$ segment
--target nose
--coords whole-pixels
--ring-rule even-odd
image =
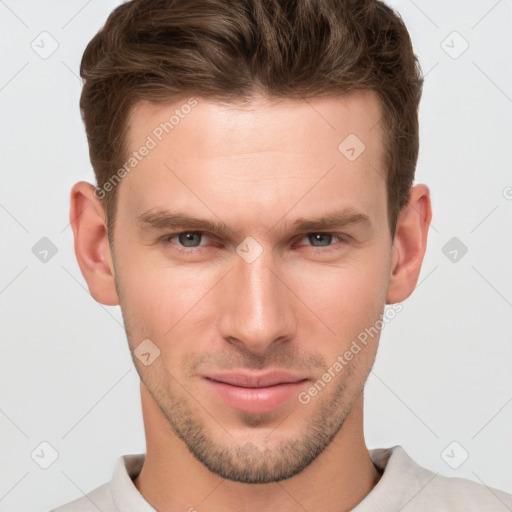
[[[271,345],[285,342],[294,339],[297,325],[296,316],[294,310],[296,303],[291,292],[287,287],[285,277],[275,263],[270,250],[265,250],[256,260],[249,263],[236,255],[233,268],[223,281],[219,326],[222,337],[230,343],[245,349],[256,355],[262,356],[269,351]]]

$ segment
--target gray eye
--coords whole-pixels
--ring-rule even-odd
[[[316,234],[312,234],[308,235],[308,241],[312,243],[313,246],[319,247],[329,245],[332,241],[333,236],[331,234],[325,233],[314,233]],[[320,242],[317,245],[316,242]]]
[[[186,247],[196,247],[200,244],[201,240],[201,233],[197,232],[185,232],[178,235],[178,239],[180,243],[181,244]]]

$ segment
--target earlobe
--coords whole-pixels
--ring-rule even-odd
[[[399,215],[393,245],[393,251],[391,268],[386,300],[386,304],[401,302],[411,295],[417,283],[426,249],[428,231],[432,215],[430,192],[427,186],[421,184],[413,187],[410,193],[408,202]]]
[[[110,249],[104,211],[101,203],[94,195],[95,188],[92,184],[84,182],[78,182],[71,188],[70,203],[70,221],[73,231],[75,252],[80,269],[88,285],[89,291],[95,300],[105,305],[118,305],[119,301],[115,285],[113,264]]]

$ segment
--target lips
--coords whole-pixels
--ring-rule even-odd
[[[215,374],[204,376],[204,381],[212,392],[226,404],[235,409],[254,414],[259,414],[273,411],[288,402],[302,390],[308,381],[306,377],[288,372],[275,370],[260,373],[250,372],[234,372]]]
[[[298,382],[307,378],[303,376],[299,376],[283,371],[272,371],[258,374],[243,372],[236,372],[220,374],[212,374],[205,377],[218,382],[221,382],[235,386],[250,388],[259,388],[273,386],[281,384]]]

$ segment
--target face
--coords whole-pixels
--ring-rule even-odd
[[[371,92],[359,92],[345,97],[272,102],[256,96],[249,107],[216,104],[199,97],[186,108],[187,100],[164,105],[140,103],[131,113],[128,142],[131,152],[145,146],[150,148],[118,185],[118,207],[114,238],[114,264],[116,285],[133,359],[141,378],[174,433],[205,466],[221,477],[241,482],[264,483],[289,478],[308,466],[336,436],[361,392],[375,358],[378,335],[354,348],[354,340],[367,329],[378,325],[384,309],[390,273],[392,244],[388,224],[379,102]],[[174,115],[172,127],[161,128]]]

